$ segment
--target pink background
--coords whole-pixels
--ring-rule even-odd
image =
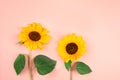
[[[29,74],[26,66],[22,73],[18,76],[16,74],[14,70],[13,65],[15,59],[19,53],[28,53],[28,50],[23,46],[17,45],[18,39],[18,35],[21,29],[21,26],[25,26],[29,23],[34,22],[38,22],[42,24],[48,29],[50,30],[51,39],[49,45],[45,45],[44,47],[45,47],[44,51],[42,51],[38,50],[33,52],[33,57],[39,54],[43,54],[57,60],[57,64],[53,72],[47,75],[43,76],[39,75],[34,69],[34,80],[69,80],[69,73],[64,67],[63,61],[62,60],[58,55],[57,51],[56,50],[58,40],[64,35],[70,33],[75,33],[78,35],[82,35],[87,44],[87,48],[88,52],[82,57],[78,60],[86,63],[91,67],[93,71],[91,74],[85,75],[79,75],[75,70],[73,73],[73,80],[120,80],[120,1],[118,0],[0,0],[0,80],[30,80],[29,78]]]

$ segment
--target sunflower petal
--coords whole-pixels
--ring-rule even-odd
[[[43,47],[41,43],[39,43],[38,46],[42,51]]]

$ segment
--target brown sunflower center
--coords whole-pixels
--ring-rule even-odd
[[[67,53],[72,55],[73,53],[74,55],[77,51],[78,50],[78,46],[74,43],[69,43],[68,45],[67,43],[66,49]]]
[[[32,41],[36,41],[40,40],[41,36],[38,32],[34,31],[33,31],[29,33],[29,37]]]

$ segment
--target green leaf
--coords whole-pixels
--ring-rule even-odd
[[[43,55],[39,55],[35,57],[34,60],[35,67],[37,68],[37,72],[41,75],[44,75],[49,73],[55,68],[56,62],[55,60],[49,58],[49,57]]]
[[[16,43],[18,44],[23,44],[25,43],[20,41],[18,42]]]
[[[23,54],[19,54],[14,63],[14,68],[15,70],[17,75],[19,75],[24,68],[25,64],[25,56]]]
[[[92,71],[88,65],[82,62],[76,62],[76,69],[78,72],[78,73],[82,75],[87,74],[91,72],[92,72]]]
[[[70,71],[68,70],[72,67],[71,66],[72,61],[70,60],[66,63],[65,61],[64,64],[65,66],[68,71]]]

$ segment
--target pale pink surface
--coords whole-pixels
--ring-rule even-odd
[[[21,26],[25,26],[29,23],[34,22],[38,22],[42,24],[47,28],[50,30],[51,39],[49,45],[45,45],[45,47],[44,51],[42,51],[38,50],[33,52],[33,57],[39,54],[43,54],[57,60],[57,64],[53,72],[47,75],[43,76],[41,76],[34,70],[33,75],[34,73],[34,80],[69,80],[69,73],[65,68],[62,60],[58,55],[56,49],[58,40],[64,35],[67,34],[71,33],[75,33],[78,35],[82,35],[87,44],[87,52],[84,56],[79,59],[79,61],[82,61],[86,63],[91,67],[93,71],[91,74],[85,75],[84,76],[80,75],[75,71],[73,73],[73,80],[120,80],[120,1],[118,0],[64,0],[13,0],[0,0],[0,33],[0,80],[30,80],[28,71],[26,66],[22,73],[18,76],[16,74],[13,67],[13,64],[16,57],[19,53],[28,53],[28,50],[23,46],[17,45],[18,39],[18,35],[21,29]]]

